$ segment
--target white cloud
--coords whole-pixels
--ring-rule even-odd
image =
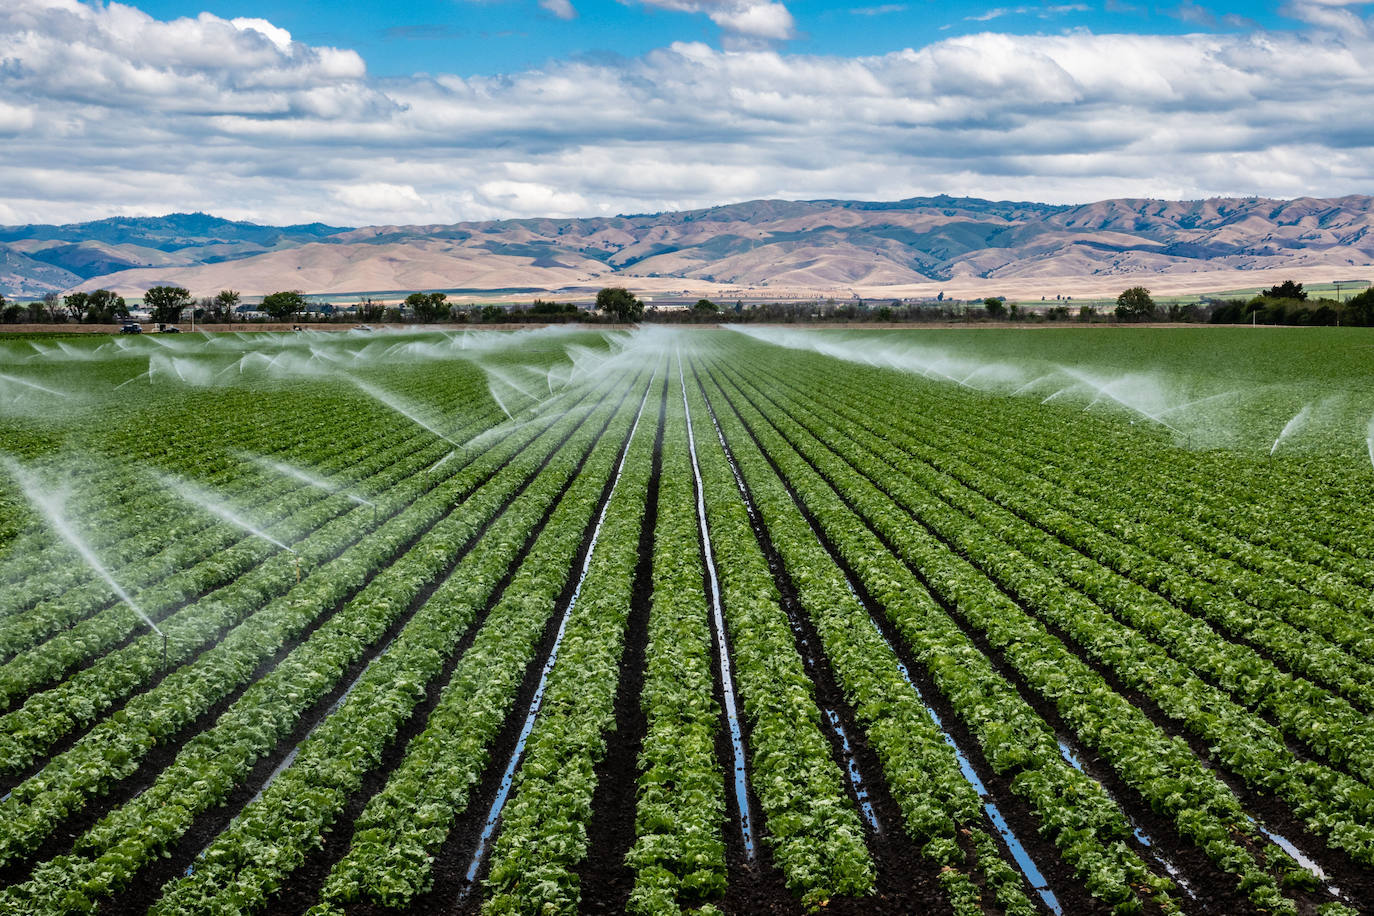
[[[888,3],[874,6],[852,8],[848,11],[853,15],[874,16],[878,16],[907,11],[908,7],[905,3]]]
[[[1035,6],[1025,5],[1013,7],[1005,7],[993,8],[982,13],[964,17],[967,21],[985,22],[1008,16],[1032,16],[1043,19],[1051,18],[1077,12],[1087,12],[1091,8],[1085,4],[1076,3],[1048,6]]]
[[[12,135],[30,129],[35,124],[35,115],[33,110],[28,107],[10,104],[0,99],[0,136]]]
[[[539,6],[551,13],[557,18],[565,20],[570,20],[576,17],[577,13],[570,0],[539,0]]]
[[[333,193],[339,200],[352,207],[375,210],[396,209],[398,205],[417,204],[423,205],[424,201],[412,186],[375,182],[342,186]]]
[[[1364,0],[1295,0],[1282,6],[1281,12],[1285,15],[1316,26],[1338,32],[1356,35],[1363,37],[1369,35],[1369,23],[1359,15],[1345,7],[1363,7],[1370,5]]]
[[[266,38],[280,51],[289,52],[292,41],[291,33],[285,29],[276,26],[266,20],[258,18],[240,18],[230,20],[231,24],[241,31],[254,31]]]
[[[789,39],[795,36],[795,21],[785,5],[775,0],[642,0],[648,5],[681,12],[704,13],[727,33],[747,39],[778,41]]]
[[[940,192],[1063,202],[1114,196],[1335,195],[1374,188],[1374,129],[1355,115],[1374,103],[1374,43],[1360,34],[1325,30],[1219,35],[970,35],[886,55],[854,58],[786,54],[766,48],[727,50],[681,42],[628,61],[571,60],[497,77],[370,78],[355,52],[305,45],[268,22],[233,22],[208,15],[162,22],[126,5],[90,6],[71,0],[7,0],[0,12],[0,197],[4,222],[68,220],[199,208],[236,219],[353,224],[655,211],[769,196],[889,198]],[[693,6],[757,38],[784,33],[766,4]]]

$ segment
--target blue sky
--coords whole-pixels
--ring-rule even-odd
[[[1113,0],[996,3],[864,0],[837,6],[810,0],[367,0],[337,3],[248,0],[2,0],[0,18],[0,223],[54,222],[196,210],[270,223],[325,221],[336,225],[431,224],[512,217],[600,215],[686,209],[757,198],[890,200],[934,193],[1071,204],[1117,197],[1192,199],[1219,196],[1328,197],[1374,193],[1374,1],[1287,0],[1259,5],[1191,0],[1159,5]]]
[[[260,17],[286,29],[304,43],[354,48],[366,59],[370,71],[379,76],[405,76],[416,72],[496,74],[540,65],[549,60],[585,54],[637,56],[674,41],[721,42],[723,30],[701,14],[613,0],[571,0],[576,16],[563,20],[529,0],[414,0],[405,4],[380,0],[349,0],[338,4],[281,0],[154,0],[136,5],[157,18],[168,19],[208,11],[224,18]],[[953,36],[989,31],[1025,35],[1074,29],[1145,34],[1181,34],[1200,31],[1238,32],[1257,26],[1268,29],[1294,28],[1298,21],[1280,13],[1280,5],[1230,2],[1157,4],[1053,1],[1008,3],[863,0],[839,4],[811,1],[785,4],[795,20],[797,37],[785,43],[791,53],[853,56],[878,54],[926,45]]]

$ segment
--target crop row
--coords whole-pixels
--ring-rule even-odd
[[[695,427],[711,428],[701,394],[684,384],[689,441],[698,491],[703,497],[713,545],[730,544],[729,561],[720,564],[720,583],[737,683],[748,728],[749,778],[764,813],[765,839],[789,889],[811,905],[837,895],[866,895],[874,888],[874,866],[866,847],[862,826],[822,728],[812,685],[797,653],[775,581],[754,536],[746,506],[738,496],[732,470],[714,435],[696,437]]]
[[[1075,427],[1068,419],[1051,414],[1011,442],[998,435],[998,406],[964,399],[946,404],[932,392],[919,423],[913,423],[899,412],[885,413],[899,432],[923,438],[933,449],[949,448],[952,441],[959,455],[990,470],[993,462],[1003,474],[1016,468],[1020,483],[1031,482],[1055,494],[1063,508],[1078,519],[1089,521],[1170,565],[1176,565],[1264,611],[1279,611],[1296,625],[1311,629],[1359,652],[1366,659],[1374,657],[1374,604],[1367,589],[1374,583],[1374,564],[1354,583],[1345,577],[1364,567],[1357,558],[1342,558],[1335,569],[1314,567],[1331,561],[1330,549],[1304,548],[1294,528],[1302,519],[1276,526],[1268,516],[1260,527],[1240,528],[1236,517],[1245,507],[1233,499],[1225,512],[1208,507],[1216,479],[1199,486],[1197,467],[1188,467],[1188,478],[1158,486],[1159,468],[1176,460],[1156,449],[1145,453],[1122,442],[1075,441],[1071,457],[1050,449],[1050,444],[1075,439]],[[855,387],[862,397],[841,407],[851,407],[863,400],[893,410],[898,404],[888,386]],[[1142,581],[1169,584],[1170,578],[1143,568],[1138,574]]]
[[[647,724],[640,752],[634,842],[626,860],[636,876],[628,907],[635,914],[659,914],[697,906],[724,895],[727,880],[726,847],[720,831],[726,819],[725,788],[714,744],[723,712],[715,700],[711,633],[704,590],[705,572],[697,527],[692,469],[687,443],[686,418],[677,377],[669,375],[672,388],[666,401],[657,517],[653,543],[653,587],[641,704]]]
[[[1035,501],[1036,482],[1012,480],[1019,492],[1009,492],[1004,472],[980,471],[958,457],[963,451],[919,445],[888,425],[880,435],[863,411],[839,406],[847,421],[869,433],[865,445],[889,467],[900,467],[912,481],[956,509],[988,525],[998,537],[1077,592],[1166,647],[1171,654],[1207,680],[1229,692],[1239,704],[1264,711],[1286,731],[1332,761],[1344,765],[1368,783],[1374,735],[1363,714],[1318,687],[1284,672],[1248,646],[1227,642],[1205,624],[1137,584],[1124,580],[1109,561],[1106,568],[1086,562],[1112,550],[1112,535],[1088,527],[1088,523]],[[1363,697],[1362,671],[1335,649],[1272,620],[1263,625],[1234,600],[1199,588],[1158,563],[1150,580],[1182,606],[1224,625],[1229,631],[1243,631],[1247,639],[1300,670],[1325,674],[1324,679],[1348,685],[1347,691]],[[1083,598],[1071,593],[1064,599],[1075,607]]]
[[[523,432],[501,449],[483,455],[467,476],[460,475],[467,465],[461,462],[442,469],[458,476],[447,478],[414,473],[429,459],[422,453],[419,462],[385,470],[382,482],[394,482],[391,489],[375,494],[376,508],[358,507],[334,519],[295,546],[295,559],[278,553],[237,581],[163,621],[168,664],[180,664],[270,602],[283,599],[298,607],[311,607],[295,598],[294,572],[298,561],[308,571],[307,584],[321,564],[338,576],[334,558],[377,526],[377,517],[385,522],[439,485],[432,498],[424,500],[428,512],[441,511],[483,479],[482,469],[494,469],[526,441],[533,430]],[[155,635],[147,635],[104,657],[51,690],[30,697],[24,706],[0,719],[0,735],[8,744],[4,757],[10,772],[25,767],[71,729],[87,724],[124,697],[161,676],[163,669],[163,641]],[[120,637],[125,625],[123,616],[96,617],[71,637],[54,640],[8,667],[4,673],[16,680],[17,690],[39,682],[90,654],[92,644],[109,644]],[[352,576],[335,583],[308,584],[307,595],[336,594]],[[385,556],[378,556],[367,565],[384,563]],[[322,519],[308,519],[303,531]],[[393,530],[414,530],[403,526],[393,526]]]
[[[1072,586],[1052,576],[1053,559],[1038,551],[1023,555],[1015,526],[997,522],[996,510],[980,504],[954,515],[950,507],[959,505],[954,487],[923,481],[920,465],[869,457],[890,446],[849,426],[823,434],[831,442],[846,441],[842,455],[931,528],[1035,613],[1061,629],[1115,675],[1152,698],[1166,714],[1212,745],[1219,761],[1250,784],[1285,799],[1310,828],[1357,861],[1368,865],[1374,844],[1374,792],[1354,779],[1315,763],[1295,757],[1276,730],[1202,681],[1179,661],[1111,617]],[[1337,759],[1358,765],[1364,725],[1346,706],[1350,735],[1331,725],[1330,709],[1340,713],[1343,704],[1309,686],[1275,676],[1271,666],[1263,702],[1292,728]],[[1226,652],[1226,645],[1214,640],[1202,643],[1204,650],[1188,653],[1195,664],[1237,684],[1262,676],[1266,663],[1252,652]],[[1176,646],[1199,638],[1190,618],[1166,605],[1152,608],[1117,602],[1115,609],[1133,623],[1171,635]],[[1073,584],[1082,589],[1092,588],[1093,578],[1080,575]],[[1157,622],[1169,612],[1176,616],[1167,626]],[[1228,661],[1233,670],[1217,672]]]
[[[294,460],[304,461],[325,470],[341,467],[339,452],[354,444],[363,445],[378,432],[408,430],[414,425],[397,415],[380,416],[341,431],[333,420],[320,421],[336,414],[336,399],[310,396],[293,401],[293,410],[273,419],[271,446],[264,449],[264,430],[255,425],[218,422],[219,410],[207,418],[196,416],[169,437],[166,423],[148,424],[119,456],[99,455],[82,463],[100,470],[82,489],[79,522],[96,552],[132,586],[141,585],[139,561],[151,564],[156,573],[158,556],[178,567],[210,555],[213,545],[202,545],[202,533],[218,521],[211,515],[186,516],[184,506],[170,498],[157,477],[137,467],[152,452],[163,453],[170,437],[178,445],[171,468],[196,467],[198,479],[219,485],[227,498],[246,496],[245,507],[257,503],[256,493],[272,498],[293,489],[290,481],[246,465],[240,453],[252,451],[282,454],[285,446]],[[16,586],[1,612],[7,613],[27,607],[30,598],[59,597],[90,575],[82,565],[68,562],[65,547],[53,551],[49,531],[45,528],[28,544],[8,553],[4,568],[10,580],[26,574],[32,578]],[[472,417],[465,429],[487,426],[495,417],[490,408]],[[480,390],[474,382],[456,391],[471,398]]]
[[[956,521],[949,509],[930,496],[918,497],[905,482],[902,470],[885,464],[882,489],[871,478],[854,486],[876,490],[875,513],[865,512],[906,559],[935,580],[934,570],[947,571],[951,581],[943,589],[947,600],[996,647],[1005,647],[1006,657],[1031,686],[1055,704],[1084,740],[1110,761],[1123,781],[1137,789],[1151,806],[1173,818],[1181,833],[1197,842],[1219,866],[1244,876],[1244,886],[1258,905],[1292,908],[1280,895],[1272,879],[1231,836],[1232,829],[1249,835],[1245,846],[1258,850],[1264,844],[1252,828],[1236,827],[1248,822],[1235,797],[1187,751],[1186,747],[1169,741],[1140,711],[1109,689],[1102,679],[993,584],[1038,574],[1035,564],[1003,545],[994,550],[991,536],[966,515]],[[1081,604],[1070,614],[1071,594],[1065,591],[1012,588],[1011,592],[1066,633],[1116,676],[1159,698],[1161,705],[1180,713],[1196,712],[1197,693],[1188,690],[1201,683],[1171,672],[1169,659],[1156,649],[1152,652],[1100,611],[1091,615]],[[863,447],[832,429],[824,437],[833,444],[847,438],[842,452],[811,448],[812,459],[831,468],[862,459]],[[1249,738],[1254,729],[1236,732],[1236,720],[1216,716],[1216,703],[1201,707],[1214,719],[1212,737],[1223,744],[1225,757],[1240,752],[1238,734]],[[1273,846],[1264,855],[1287,880],[1302,881],[1306,875]],[[809,439],[789,418],[773,413],[776,422],[804,443]],[[921,525],[899,527],[894,510]],[[1175,787],[1188,787],[1181,799]],[[1076,697],[1090,702],[1074,705]]]
[[[1037,912],[1024,893],[1024,878],[998,855],[979,857],[975,852],[996,850],[984,828],[984,815],[977,793],[961,772],[953,749],[947,744],[910,683],[903,676],[896,655],[868,619],[868,613],[754,442],[746,437],[737,417],[727,409],[723,415],[712,408],[712,415],[732,443],[729,450],[742,473],[750,495],[796,587],[800,601],[817,630],[843,692],[880,761],[887,786],[905,818],[906,833],[940,869],[940,880],[957,914],[981,913],[980,893],[973,880],[978,873],[1007,916]],[[979,859],[976,869],[967,864],[971,856]]]
[[[1065,468],[1065,483],[1099,478],[1142,506],[1165,505],[1175,508],[1177,518],[1196,519],[1243,542],[1266,546],[1276,568],[1295,574],[1294,583],[1324,591],[1323,583],[1346,583],[1326,596],[1356,598],[1358,606],[1369,608],[1353,589],[1374,587],[1374,565],[1364,544],[1369,519],[1349,497],[1326,492],[1330,481],[1306,480],[1303,464],[1237,462],[1231,455],[1169,449],[1152,437],[1144,442],[1138,427],[1126,427],[1106,421],[1085,425],[1078,416],[1056,416],[1054,411],[1037,411],[1033,422],[1018,423],[1017,445],[1032,453],[1038,461]],[[999,428],[1014,408],[999,398],[975,403],[966,398],[953,399],[936,391],[926,391],[926,397],[950,410],[969,411],[989,428]]]
[[[514,564],[519,563],[527,540],[537,533],[532,550],[490,612],[460,664],[481,664],[490,675],[502,669],[480,651],[481,633],[499,632],[510,645],[518,644],[516,631],[502,626],[501,608],[507,602],[546,616],[567,575],[566,570],[624,438],[627,399],[620,400],[615,413],[575,435],[570,447],[556,454],[483,536],[483,549],[471,549],[351,688],[346,702],[327,715],[300,746],[295,761],[212,842],[189,875],[168,885],[152,912],[161,914],[207,912],[230,904],[238,912],[260,911],[321,839],[417,705]],[[541,588],[526,591],[520,570],[534,571]],[[283,729],[295,714],[283,710]],[[562,548],[563,555],[549,549],[550,543]]]
[[[198,595],[234,579],[271,551],[264,540],[247,534],[243,528],[220,521],[199,530],[186,531],[179,525],[173,527],[180,541],[142,561],[119,567],[119,581],[145,613],[158,620],[187,596]],[[58,597],[46,599],[0,622],[0,659],[37,646],[42,640],[99,612],[116,610],[121,602],[102,580],[71,585]],[[268,531],[330,499],[328,492],[320,488],[293,485],[282,489],[246,474],[244,488],[251,500],[227,491],[206,491]],[[433,446],[432,438],[417,437],[379,453],[373,445],[361,444],[355,452],[342,452],[352,485],[368,486],[366,478]],[[131,507],[127,515],[152,529],[167,526]],[[185,504],[176,507],[187,528],[195,529],[200,512],[189,512]],[[342,497],[332,500],[337,512],[343,512],[349,502]]]
[[[140,609],[154,619],[163,631],[174,630],[200,615],[198,605],[233,601],[233,593],[256,589],[260,602],[287,590],[291,577],[266,578],[264,565],[280,548],[259,537],[247,537],[194,567],[175,573],[137,597]],[[73,624],[0,668],[0,709],[8,708],[82,664],[98,658],[127,639],[146,623],[138,612],[121,602]],[[317,563],[328,557],[312,551],[312,536],[344,516],[359,534],[375,524],[373,518],[381,518],[384,504],[394,511],[397,504],[388,502],[388,490],[433,462],[442,451],[432,447],[398,460],[377,464],[368,485],[375,505],[361,512],[357,503],[342,495],[307,501],[299,509],[292,497],[280,501],[277,522],[272,528],[276,539],[293,547],[304,563]]]
[[[1272,582],[1226,558],[1198,550],[1185,540],[1202,526],[1153,517],[1144,525],[1131,519],[1105,494],[1088,499],[1068,493],[1065,487],[1043,481],[1011,454],[1001,453],[991,445],[974,448],[954,440],[958,453],[950,456],[947,441],[902,442],[902,450],[975,488],[1007,510],[1049,532],[1105,566],[1155,592],[1180,608],[1200,612],[1234,637],[1260,649],[1296,672],[1326,682],[1366,709],[1374,708],[1373,669],[1366,660],[1374,656],[1374,625],[1347,608],[1339,608],[1304,591]],[[994,461],[998,479],[991,479]]]
[[[553,653],[546,666],[547,679],[509,801],[505,804],[484,890],[483,914],[577,912],[581,897],[576,867],[588,856],[588,834],[597,780],[596,769],[606,753],[605,733],[615,725],[615,697],[621,681],[621,662],[633,590],[659,420],[656,416],[637,437],[633,435],[616,474],[615,487],[603,509]],[[649,387],[658,408],[666,398],[666,383]]]
[[[1259,528],[1247,527],[1237,518],[1237,503],[1225,514],[1206,505],[1192,480],[1154,488],[1155,460],[1153,454],[1114,457],[1119,474],[1084,473],[1095,462],[1106,468],[1110,463],[1100,443],[1076,457],[1076,464],[1023,440],[1012,446],[989,437],[980,428],[962,429],[952,421],[940,422],[938,410],[924,427],[966,443],[964,453],[985,460],[999,460],[1030,475],[1052,477],[1066,505],[1088,508],[1111,521],[1111,531],[1162,560],[1185,565],[1189,571],[1263,610],[1302,613],[1293,623],[1314,629],[1360,651],[1364,658],[1374,658],[1374,645],[1367,630],[1374,605],[1368,590],[1374,583],[1374,565],[1347,556],[1343,558],[1301,536],[1291,525],[1275,526],[1271,517]],[[1351,617],[1365,632],[1349,637],[1346,620]],[[1062,417],[1046,423],[1051,432],[1071,425]],[[1336,623],[1330,631],[1321,626]]]
[[[870,403],[898,430],[931,444],[954,442],[961,457],[1047,484],[1050,480],[1071,515],[1086,507],[1114,521],[1102,527],[1166,562],[1184,564],[1192,572],[1263,610],[1309,608],[1294,624],[1309,626],[1346,646],[1361,646],[1371,652],[1369,587],[1374,586],[1374,562],[1334,552],[1297,531],[1312,524],[1326,530],[1326,520],[1314,522],[1303,512],[1268,504],[1271,489],[1252,479],[1256,469],[1233,461],[1204,469],[1197,465],[1206,458],[1193,452],[1180,455],[1134,430],[1134,442],[1104,422],[1094,422],[1085,436],[1083,419],[1042,409],[1032,421],[1021,417],[1006,400],[956,396],[927,384],[920,391],[923,408],[918,422],[903,411],[915,383],[868,370],[811,365],[809,377],[797,377],[775,359],[760,379],[788,385],[842,384],[861,396],[836,407]],[[1243,492],[1218,495],[1240,471],[1244,475]],[[1324,613],[1332,604],[1357,613]],[[1016,424],[1015,436],[1006,436],[1007,424]],[[1262,511],[1259,520],[1246,517]]]
[[[405,755],[377,794],[370,799],[354,825],[351,846],[331,871],[320,897],[329,907],[366,899],[394,907],[405,907],[431,885],[433,858],[448,839],[458,818],[470,810],[474,793],[492,763],[492,743],[509,714],[551,618],[565,605],[573,562],[605,493],[617,461],[622,459],[645,400],[637,398],[628,406],[640,409],[619,419],[560,503],[488,615],[485,624],[459,660],[420,733],[407,744]]]
[[[945,481],[916,469],[912,475],[949,496],[952,504],[995,525],[1000,536],[1121,619],[1160,642],[1201,676],[1231,693],[1240,704],[1265,711],[1283,730],[1370,781],[1374,734],[1364,714],[1307,681],[1288,674],[1264,656],[1272,656],[1289,669],[1332,684],[1366,708],[1374,705],[1374,667],[1357,662],[1325,641],[1199,583],[1173,567],[1120,543],[1108,532],[1092,526],[1094,511],[1085,505],[1072,515],[1052,506],[1053,488],[1033,480],[1006,479],[1007,472],[978,469],[948,451],[910,443],[889,429],[885,439],[929,467],[949,475]],[[1229,642],[1186,610],[1212,622],[1244,644]],[[969,488],[970,497],[960,495],[961,485]],[[1084,564],[1085,556],[1103,565]],[[1151,583],[1151,591],[1133,580]]]
[[[882,529],[869,530],[870,516],[860,508],[866,500],[877,510],[883,508],[870,489],[853,482],[838,493],[738,394],[731,401],[802,504],[868,593],[879,603],[879,609],[975,739],[992,769],[1010,780],[1012,790],[1032,808],[1042,830],[1094,895],[1126,912],[1140,906],[1139,888],[1165,905],[1171,882],[1156,876],[1120,842],[1130,834],[1124,816],[1099,785],[1063,760],[1053,731],[994,669],[986,656],[943,611],[914,572],[931,568],[903,563],[884,540]]]
[[[153,744],[174,740],[206,710],[252,680],[258,667],[348,596],[355,595],[344,609],[365,616],[371,611],[397,613],[397,596],[416,593],[425,584],[424,572],[449,561],[444,547],[464,532],[474,531],[532,474],[544,456],[582,423],[587,414],[566,416],[547,431],[543,447],[526,448],[512,464],[497,449],[436,490],[421,496],[426,483],[415,480],[417,498],[401,513],[312,575],[285,597],[269,603],[193,663],[170,674],[153,690],[137,698],[22,785],[0,807],[5,813],[0,849],[8,862],[107,786],[133,772]],[[340,611],[325,622],[331,631],[339,631],[350,615]],[[394,560],[411,542],[415,545],[402,561]],[[449,511],[460,499],[465,511],[454,514]]]

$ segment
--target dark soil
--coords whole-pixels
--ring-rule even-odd
[[[1070,744],[1073,750],[1116,797],[1131,802],[1124,810],[1152,835],[1157,850],[1177,866],[1189,882],[1198,898],[1187,900],[1187,905],[1207,912],[1227,914],[1255,913],[1254,905],[1236,887],[1236,878],[1220,872],[1197,846],[1181,838],[1172,822],[1157,816],[1136,792],[1121,782],[1095,754]],[[1316,853],[1314,857],[1353,901],[1374,899],[1366,893],[1371,879],[1341,855],[1329,853],[1321,841],[1307,833],[1285,807],[1271,799],[1262,798],[1233,784],[1232,789],[1273,827]],[[926,581],[919,570],[907,565],[956,623],[1033,708],[1062,735],[1073,734],[1052,704],[1042,701],[1006,663],[981,634],[972,630]],[[1122,685],[1116,677],[1087,659],[1082,659],[1127,700],[1150,716],[1167,734],[1183,736],[1205,764],[1212,758],[1205,745],[1173,725],[1147,697]],[[1331,898],[1314,893],[1299,902],[1305,911]],[[1046,629],[1068,647],[1075,646],[1067,635],[1048,625]],[[895,547],[874,529],[874,533],[896,554]],[[871,481],[880,491],[887,493],[880,481]],[[1024,841],[1023,831],[1013,822],[1013,826]],[[939,540],[937,532],[928,532]],[[1151,856],[1141,855],[1149,863]]]
[[[638,758],[648,725],[640,702],[645,674],[649,624],[652,603],[654,534],[657,522],[668,384],[665,376],[659,410],[649,481],[640,533],[625,646],[621,661],[621,679],[615,698],[615,728],[606,737],[608,752],[596,771],[596,786],[588,832],[588,855],[581,868],[579,876],[583,913],[623,913],[634,883],[634,875],[624,862],[636,836],[636,790],[639,775]]]
[[[419,592],[406,610],[370,648],[350,666],[332,690],[314,703],[284,740],[279,741],[272,753],[258,761],[248,776],[221,805],[202,814],[166,855],[138,873],[131,885],[115,900],[107,900],[101,911],[107,913],[142,912],[160,896],[163,884],[183,874],[199,854],[252,798],[277,766],[328,713],[334,703],[449,576],[457,565],[479,542],[494,521],[538,476],[544,465],[575,432],[576,426],[556,444],[543,463],[522,481],[493,516],[452,557],[446,569]],[[141,769],[140,775],[147,771],[147,776],[129,797],[153,781],[161,768],[174,759],[180,744],[180,740],[157,748],[167,759],[155,770]],[[199,719],[195,725],[208,728],[246,686]],[[305,633],[289,647],[283,647],[270,662],[259,667],[254,677],[267,672],[309,635]],[[323,613],[311,624],[310,633],[332,615]],[[406,544],[404,552],[424,535],[420,534]],[[196,733],[186,729],[187,738]]]
[[[540,673],[552,651],[562,617],[567,613],[601,508],[609,499],[615,480],[613,474],[605,482],[596,506],[584,529],[581,542],[569,568],[563,589],[556,601],[538,648],[527,665],[519,692],[502,728],[490,746],[487,766],[480,781],[457,818],[444,843],[435,854],[433,864],[433,885],[429,892],[414,899],[408,909],[412,914],[476,912],[481,903],[481,893],[470,893],[484,878],[489,859],[483,862],[474,885],[470,885],[466,878],[473,851],[477,848],[487,816],[501,788],[504,772],[515,751],[525,717],[540,682]],[[376,914],[394,916],[395,912],[368,902],[349,907],[349,912],[361,916]],[[569,480],[575,479],[585,461],[585,457]],[[628,434],[620,449],[628,448]]]

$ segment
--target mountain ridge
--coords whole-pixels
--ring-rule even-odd
[[[679,291],[851,289],[876,294],[933,284],[1017,284],[1159,275],[1172,276],[1374,267],[1374,197],[1214,198],[1190,201],[1118,198],[1082,204],[1049,204],[936,195],[891,201],[757,199],[692,210],[570,218],[538,217],[439,224],[338,227],[317,223],[271,226],[198,214],[111,218],[88,223],[0,227],[0,292],[14,298],[106,286],[135,296],[151,285],[176,283],[200,296],[231,287],[251,296],[285,288],[326,295],[424,289],[577,291],[612,284]]]

